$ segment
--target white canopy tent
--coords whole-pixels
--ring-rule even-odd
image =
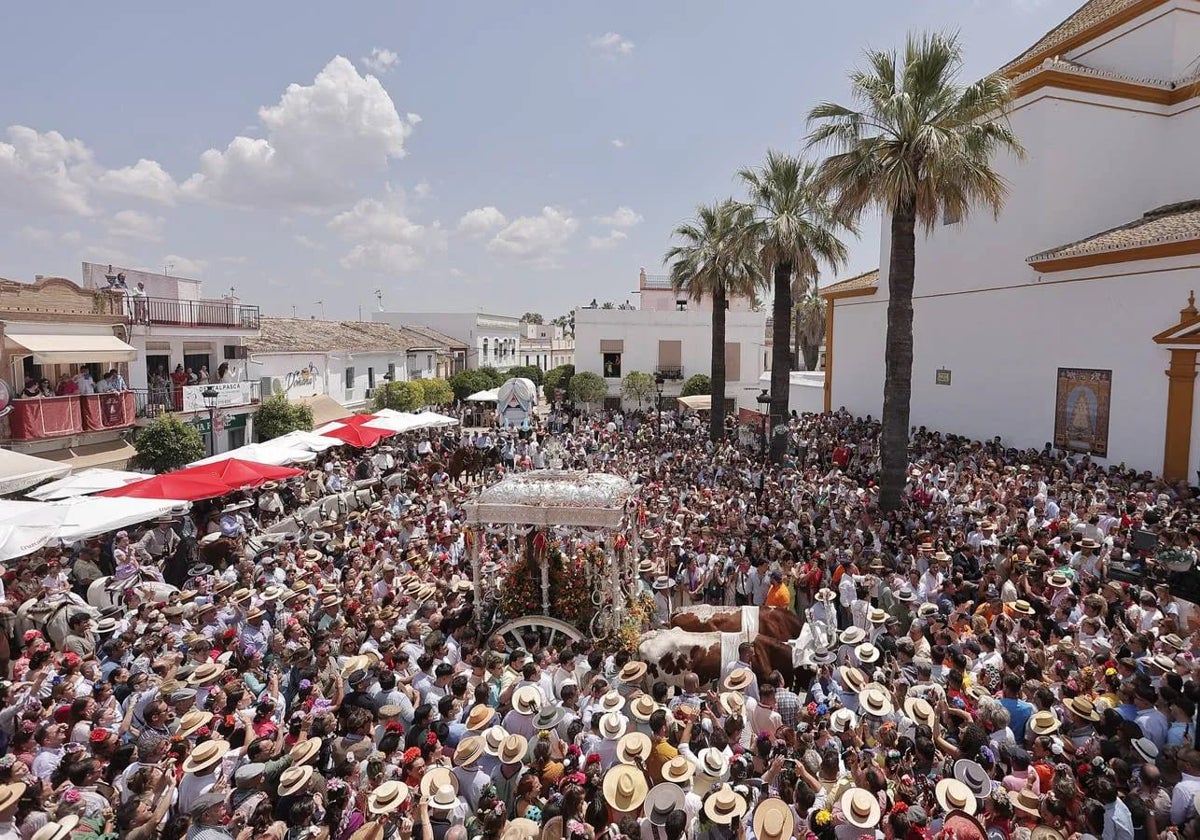
[[[497,402],[499,397],[499,388],[493,388],[474,393],[466,398],[466,401],[473,402]]]
[[[309,451],[318,453],[342,444],[338,440],[326,437],[316,432],[298,431],[294,431],[265,442],[274,447],[305,449]]]
[[[711,411],[711,395],[696,395],[687,397],[678,397],[677,402],[681,407],[697,411]]]
[[[232,458],[275,466],[282,466],[314,460],[316,455],[312,450],[296,446],[279,445],[273,440],[263,443],[249,444],[193,462],[188,466],[194,466],[217,462]]]
[[[12,494],[46,480],[60,477],[69,473],[71,469],[70,465],[21,453],[6,449],[0,449],[0,495]]]
[[[25,496],[40,501],[47,501],[77,497],[112,489],[147,478],[147,474],[101,468],[91,468],[65,477],[41,486]]]
[[[415,415],[421,422],[420,428],[435,428],[459,425],[460,420],[431,411],[419,413]]]
[[[50,502],[0,500],[0,561],[7,561],[21,557],[55,541],[70,543],[146,521],[189,506],[184,501],[131,498],[78,497],[72,499]]]

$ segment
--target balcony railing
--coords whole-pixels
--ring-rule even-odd
[[[669,275],[662,275],[646,274],[641,284],[641,289],[652,290],[671,290],[673,286]]]
[[[684,378],[684,369],[680,366],[658,366],[656,369],[656,374],[666,380],[678,380]]]
[[[126,314],[134,323],[143,323],[174,326],[227,328],[257,330],[260,324],[260,307],[223,301],[183,300],[164,298],[130,296],[126,300],[128,310]]]
[[[136,402],[136,418],[152,419],[166,412],[190,412],[203,411],[208,408],[202,395],[208,385],[191,385],[176,389],[169,382],[164,386],[145,389],[132,389]],[[216,408],[221,409],[254,404],[260,402],[260,381],[254,380],[234,383],[213,383],[212,387],[218,391]]]
[[[95,431],[101,431],[126,428],[134,424],[137,404],[136,395],[129,391],[15,400],[8,418],[10,439],[24,441],[60,437]]]

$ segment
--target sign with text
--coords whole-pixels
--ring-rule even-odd
[[[938,369],[935,373],[935,384],[938,385],[947,386],[951,385],[951,370],[947,369]]]
[[[209,408],[203,396],[203,392],[210,387],[216,390],[218,396],[215,407],[221,408],[245,405],[251,403],[251,384],[247,382],[235,382],[231,383],[211,383],[207,385],[185,386],[182,390],[182,411],[186,412],[203,411]]]

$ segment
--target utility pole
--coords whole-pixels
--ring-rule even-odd
[[[322,320],[324,320],[325,316],[324,308],[324,304],[323,300],[316,301],[316,306],[320,307],[320,315]]]

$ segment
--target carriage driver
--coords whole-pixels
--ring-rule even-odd
[[[234,539],[242,538],[246,536],[247,531],[240,512],[246,504],[238,502],[227,505],[223,508],[219,523],[220,532],[223,537]]]
[[[143,550],[157,563],[173,555],[180,542],[180,538],[173,528],[174,519],[169,516],[163,516],[156,519],[154,526],[144,534],[134,548]]]

